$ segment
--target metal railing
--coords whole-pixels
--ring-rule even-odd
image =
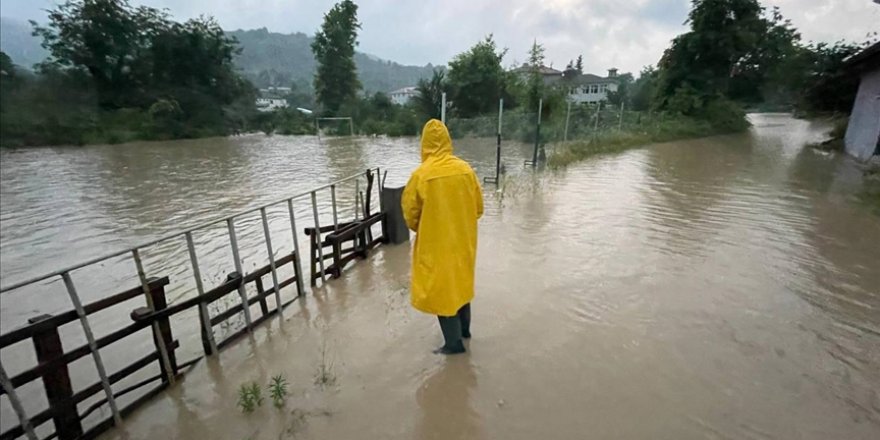
[[[358,173],[291,196],[229,215],[220,216],[191,227],[173,232],[135,246],[113,252],[64,268],[9,285],[0,287],[0,295],[8,295],[21,288],[57,277],[61,278],[73,305],[88,343],[113,420],[116,425],[121,424],[121,417],[91,325],[71,275],[73,271],[128,254],[132,256],[147,305],[151,312],[155,312],[147,275],[140,254],[141,250],[166,241],[182,238],[186,241],[190,262],[195,278],[196,291],[200,296],[205,294],[200,268],[193,239],[193,232],[214,226],[222,222],[226,223],[233,257],[235,270],[244,277],[236,234],[235,218],[259,212],[270,266],[275,298],[280,316],[282,305],[275,259],[266,209],[283,203],[287,204],[295,255],[301,256],[293,205],[295,200],[310,197],[315,227],[320,228],[317,197],[319,191],[330,190],[334,228],[338,225],[336,193],[337,186],[354,180],[356,185],[355,204],[359,203],[360,197],[359,180],[365,173]],[[0,382],[27,438],[36,439],[36,435],[14,386],[0,360]],[[203,330],[206,334],[213,353],[218,353],[211,321],[204,304],[199,304]],[[243,282],[238,285],[247,332],[252,332],[252,322],[248,300]],[[169,355],[165,346],[160,344],[158,350],[169,383],[174,384],[175,377],[169,365]],[[383,182],[379,167],[366,170],[380,177],[377,189],[380,201]],[[296,276],[298,292],[304,292],[302,276]],[[321,269],[323,278],[323,251],[319,248]],[[299,260],[294,260],[295,270],[300,273]],[[153,321],[154,330],[158,333],[157,322]]]

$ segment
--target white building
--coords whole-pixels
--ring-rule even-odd
[[[291,87],[279,87],[271,86],[266,88],[260,89],[260,93],[264,95],[276,95],[281,96],[285,95],[290,94],[292,90]]]
[[[592,74],[585,74],[579,75],[573,78],[566,78],[564,82],[569,88],[568,100],[576,104],[586,103],[593,104],[603,101],[606,101],[608,92],[617,91],[618,87],[617,73],[617,69],[609,69],[607,78]]]
[[[287,108],[289,105],[286,99],[278,98],[256,98],[256,104],[257,110],[263,112],[268,112],[273,111],[279,109]]]
[[[390,98],[393,104],[400,105],[406,105],[410,100],[418,95],[418,91],[416,87],[405,87],[400,89],[393,91],[389,93]]]
[[[880,154],[880,43],[876,43],[848,60],[846,68],[854,70],[860,75],[860,83],[857,94],[849,120],[845,138],[845,148],[847,153],[861,160],[866,161],[874,155]]]

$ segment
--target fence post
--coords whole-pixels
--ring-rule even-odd
[[[203,298],[198,307],[201,324],[201,336],[204,352],[209,356],[217,352],[217,348],[213,333],[213,328],[210,322],[210,314],[208,311],[206,303]],[[205,293],[202,281],[196,252],[191,232],[186,232],[185,236],[198,294],[201,298]]]
[[[234,262],[235,271],[243,277],[245,276],[241,263],[235,230],[234,223],[234,219],[231,217],[227,219],[227,225]],[[241,282],[238,287],[238,291],[241,301],[243,309],[243,312],[248,333],[253,333],[252,322],[246,290],[244,282]]]
[[[297,296],[302,296],[304,293],[304,288],[300,264],[301,255],[300,252],[295,216],[293,205],[293,199],[287,199],[290,220],[292,237],[294,248],[294,256],[293,263],[297,286]]]
[[[441,120],[444,124],[445,126],[446,122],[446,100],[447,96],[446,92],[442,92],[441,107]]]
[[[50,408],[54,409],[53,418],[55,430],[59,440],[77,439],[83,434],[83,430],[74,398],[67,364],[62,361],[63,349],[57,325],[40,330],[32,336],[38,363],[47,367],[42,374],[42,379]],[[35,324],[52,318],[52,315],[41,315],[28,320],[28,324]]]
[[[173,383],[178,371],[169,316],[166,315],[159,318],[154,318],[152,327],[154,340],[158,353],[160,353],[160,362],[159,363],[164,382]],[[163,285],[149,290],[149,295],[152,301],[153,311],[159,312],[167,308],[167,303]],[[141,307],[136,309],[131,314],[131,318],[135,321],[141,321],[144,317],[152,313],[149,307]],[[167,355],[167,367],[165,362],[161,357],[163,350]],[[147,280],[151,283],[155,278]]]
[[[269,314],[268,305],[266,299],[264,295],[265,291],[261,277],[257,277],[255,280],[255,283],[258,295],[260,309],[263,317]]]
[[[38,438],[35,433],[32,425],[23,407],[20,399],[16,390],[2,365],[2,361],[0,361],[0,386],[5,392],[12,408],[19,420],[20,425],[28,440],[37,440]]]
[[[625,102],[621,102],[619,120],[618,131],[619,133],[622,129],[622,122],[624,111],[625,106]]]
[[[540,142],[541,115],[542,113],[542,98],[539,98],[536,128],[535,145],[533,153],[532,163],[532,167],[536,167],[538,159],[538,150]]]
[[[563,143],[567,142],[567,138],[569,127],[571,108],[572,104],[570,100],[568,101],[564,132],[564,134]]]
[[[151,312],[159,310],[157,304],[155,303],[156,295],[149,285],[151,279],[147,278],[138,248],[132,250],[132,254],[145,297],[147,305],[147,311]],[[160,358],[160,363],[167,382],[171,384],[175,384],[176,366],[172,367],[172,363],[171,359],[173,355],[169,355],[167,351],[171,344],[157,344],[157,347]],[[163,333],[163,329],[158,328],[160,323],[154,320],[151,325],[154,336]],[[157,290],[161,291],[161,308],[163,309],[167,306],[164,297],[164,288],[161,287]],[[168,331],[170,335],[170,324]]]
[[[498,124],[497,131],[496,154],[496,164],[495,181],[496,185],[500,183],[500,170],[501,150],[503,110],[503,103],[504,101],[502,97],[499,101],[499,107]]]
[[[118,426],[122,425],[122,420],[106,371],[100,351],[93,333],[86,313],[69,272],[63,272],[61,275],[69,296],[78,316],[83,331],[86,337],[105,395],[113,417],[114,425]]]

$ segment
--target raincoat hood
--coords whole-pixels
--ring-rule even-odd
[[[446,126],[440,121],[436,119],[432,119],[427,122],[423,128],[421,140],[421,158],[423,163],[431,157],[439,157],[453,154],[453,148],[450,136]]]

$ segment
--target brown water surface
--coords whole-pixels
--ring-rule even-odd
[[[445,359],[429,352],[442,342],[435,319],[410,309],[408,295],[409,246],[387,247],[290,307],[283,320],[274,320],[214,358],[200,363],[175,387],[146,405],[105,438],[329,439],[334,438],[499,439],[639,438],[796,439],[880,439],[880,218],[856,199],[862,187],[861,172],[852,161],[802,148],[821,136],[822,127],[781,115],[753,115],[754,128],[747,134],[669,143],[587,160],[561,173],[532,176],[525,172],[507,180],[502,194],[486,188],[487,212],[481,223],[472,339],[469,354]],[[274,148],[238,146],[212,157],[195,184],[186,178],[167,185],[204,195],[166,209],[181,216],[208,211],[218,202],[239,205],[238,193],[264,198],[272,170],[282,169]],[[101,208],[106,222],[83,219],[81,229],[128,244],[129,235],[111,231],[124,221],[148,236],[170,198],[163,183],[144,184],[139,191],[124,191],[107,182],[117,173],[115,165],[82,185],[104,182],[108,202],[91,201],[95,206],[133,203],[129,217]],[[396,141],[380,147],[369,144],[338,144],[339,154],[328,152],[323,166],[340,175],[368,166],[389,166],[400,183],[417,160],[413,141]],[[22,252],[34,253],[51,243],[36,242],[32,250],[14,251],[30,238],[7,225],[16,219],[6,195],[27,194],[17,183],[29,180],[11,169],[3,153],[3,280],[29,272],[22,262],[5,267]],[[250,415],[236,408],[238,386],[253,380],[262,385],[279,373],[290,381],[290,395],[281,409],[266,401]],[[485,176],[492,167],[492,144],[462,143],[461,152]],[[152,193],[164,202],[139,213],[132,200],[150,201],[140,193]],[[514,169],[529,150],[515,146],[508,168]],[[58,203],[63,203],[76,185],[58,184]],[[145,176],[162,173],[162,166],[152,165]],[[122,155],[109,148],[94,157]],[[155,156],[194,154],[170,150]],[[265,169],[265,179],[250,173]]]

